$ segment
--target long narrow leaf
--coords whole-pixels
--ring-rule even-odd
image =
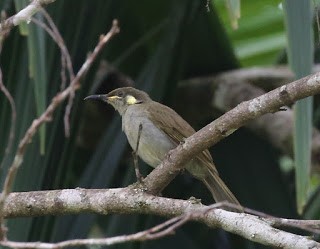
[[[29,77],[33,80],[34,86],[34,91],[37,113],[38,116],[45,110],[46,104],[47,82],[46,63],[46,52],[45,45],[44,32],[41,28],[37,27],[33,24],[28,25],[29,30],[28,41],[29,63]],[[45,124],[40,129],[39,133],[40,135],[40,150],[41,154],[44,154],[45,148]]]
[[[290,0],[284,1],[284,7],[286,14],[286,18],[288,41],[288,56],[290,66],[298,79],[310,73],[313,61],[313,47],[312,24],[312,18],[311,5],[310,1]],[[296,172],[296,185],[297,207],[299,213],[301,214],[306,203],[309,184],[309,179],[311,160],[311,144],[312,122],[312,97],[296,102],[294,109],[295,114],[294,129],[294,149]]]

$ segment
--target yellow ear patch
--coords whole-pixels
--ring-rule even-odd
[[[130,95],[129,94],[126,98],[126,102],[128,105],[132,105],[137,103],[138,102],[136,98],[134,96]]]

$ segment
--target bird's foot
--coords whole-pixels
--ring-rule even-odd
[[[192,196],[187,200],[189,201],[193,204],[201,204],[201,201],[203,200],[194,197]]]
[[[135,168],[135,170],[137,181],[138,183],[142,184],[144,179],[143,175],[141,174],[138,168]]]

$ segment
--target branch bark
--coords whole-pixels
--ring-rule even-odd
[[[282,86],[249,101],[244,101],[231,110],[209,124],[185,140],[185,142],[170,152],[163,162],[146,177],[144,181],[149,193],[156,194],[162,191],[178,173],[186,163],[189,160],[197,154],[228,136],[242,126],[255,119],[265,114],[278,112],[281,107],[291,104],[300,99],[320,93],[320,72],[295,81],[289,84]]]
[[[180,83],[177,99],[186,99],[189,101],[182,101],[183,105],[179,102],[174,103],[178,112],[182,114],[187,120],[198,116],[196,123],[201,123],[205,120],[212,119],[220,114],[228,111],[236,106],[240,103],[254,98],[265,93],[267,91],[283,85],[293,80],[294,76],[287,67],[262,68],[252,68],[240,69],[229,71],[210,77],[203,77],[186,80]],[[265,115],[254,120],[244,126],[267,141],[277,149],[289,156],[293,157],[293,112],[288,106],[287,111],[279,112]],[[320,172],[320,132],[314,127],[312,139],[312,171]],[[320,71],[319,65],[315,65],[314,70]],[[200,117],[198,109],[202,109]]]
[[[142,190],[131,187],[126,188],[110,189],[103,190],[87,189],[70,189],[47,191],[12,193],[9,195],[4,208],[4,214],[6,218],[51,215],[78,214],[85,212],[91,212],[104,215],[114,213],[126,213],[153,214],[168,217],[173,217],[184,214],[195,213],[203,213],[204,215],[195,216],[190,219],[202,223],[213,228],[221,228],[232,233],[237,234],[249,240],[257,242],[266,245],[283,248],[320,248],[320,244],[306,237],[286,232],[275,228],[271,226],[274,222],[248,214],[231,212],[219,209],[215,209],[208,212],[202,212],[207,210],[207,206],[197,203],[192,200],[181,200],[162,197],[157,197],[146,193]],[[6,241],[2,241],[0,244],[6,245]]]
[[[33,0],[31,3],[14,15],[8,18],[2,22],[0,24],[0,36],[1,36],[11,30],[13,27],[18,25],[23,22],[29,22],[31,21],[31,17],[36,13],[41,10],[42,6],[45,5],[49,4],[55,1],[56,0]]]
[[[194,78],[181,81],[178,86],[178,90],[172,104],[174,109],[191,124],[195,127],[207,120],[212,120],[233,108],[242,102],[252,99],[273,89],[281,86],[294,80],[294,76],[287,66],[277,66],[275,67],[261,67],[245,68],[228,71],[212,76]],[[293,121],[293,112],[288,106],[287,111],[279,112],[265,115],[252,121],[244,126],[265,140],[284,154],[293,158],[293,133],[292,129]],[[314,127],[312,139],[312,170],[316,172],[320,172],[320,131]],[[111,72],[121,78],[127,78],[129,77],[113,69],[107,68],[102,74],[107,75]],[[316,72],[320,71],[320,65],[315,65],[313,71]],[[132,86],[132,83],[127,84]],[[201,108],[201,113],[198,112]]]

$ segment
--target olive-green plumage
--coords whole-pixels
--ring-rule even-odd
[[[122,117],[122,128],[126,135],[129,143],[134,150],[136,146],[138,137],[139,125],[142,124],[142,129],[139,143],[138,154],[141,159],[154,168],[161,163],[168,151],[174,148],[182,142],[188,137],[195,133],[195,130],[180,116],[172,109],[153,100],[144,92],[131,87],[125,87],[116,89],[105,95],[93,95],[86,98],[93,98],[100,99],[112,105],[119,113]],[[205,184],[212,194],[216,202],[225,201],[235,204],[240,204],[219,176],[209,151],[205,150],[187,164],[186,169],[196,178],[200,180]]]

